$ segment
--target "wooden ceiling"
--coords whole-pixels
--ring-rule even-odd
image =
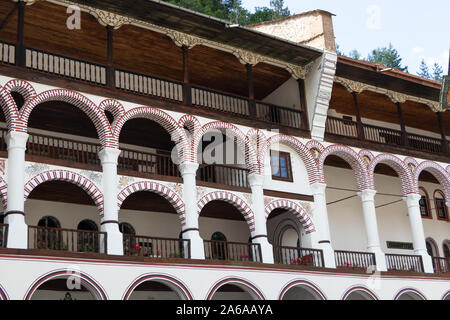
[[[81,12],[81,29],[69,30],[66,25],[66,21],[69,16],[66,12],[66,8],[46,1],[39,1],[34,4],[25,8],[25,19],[24,42],[26,46],[103,65],[107,64],[107,33],[106,28],[100,25],[95,17],[85,12]],[[183,69],[182,50],[168,36],[132,25],[125,25],[113,32],[113,63],[116,68],[129,71],[176,81],[183,81]],[[189,51],[190,82],[194,84],[242,96],[248,96],[247,68],[232,54],[208,47],[197,45]],[[262,100],[290,78],[290,74],[284,69],[263,63],[254,66],[254,82],[256,99]],[[0,6],[0,40],[15,43],[17,36],[17,5],[11,1],[1,1]]]
[[[360,107],[361,117],[389,123],[396,124],[400,127],[400,123],[397,106],[385,95],[369,91],[364,91],[356,96]],[[407,101],[401,104],[405,123],[407,127],[419,129],[436,133],[440,133],[438,122],[437,114],[426,105],[411,101]],[[353,120],[356,120],[356,113],[352,95],[345,87],[338,83],[334,83],[332,95],[330,102],[330,109],[333,109],[340,113],[353,116]],[[443,112],[441,115],[448,134],[450,134],[450,112]]]

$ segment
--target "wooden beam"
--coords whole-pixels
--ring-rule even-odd
[[[253,66],[250,64],[246,64],[247,74],[248,91],[249,105],[249,111],[251,119],[256,117],[256,107],[254,89],[254,87]]]
[[[0,31],[2,30],[10,18],[14,13],[18,7],[19,6],[14,6],[10,11],[3,21],[0,24]]]
[[[18,1],[17,5],[18,11],[18,15],[17,36],[16,51],[15,55],[16,59],[16,65],[24,67],[25,65],[25,56],[24,35],[24,24],[25,8],[26,4],[22,1]]]
[[[300,106],[302,114],[301,115],[302,122],[302,126],[301,128],[305,130],[310,130],[309,121],[306,98],[305,87],[305,83],[303,79],[298,79],[298,83],[300,98]]]
[[[439,127],[441,133],[442,145],[442,150],[445,154],[449,154],[449,149],[448,142],[446,136],[445,126],[443,121],[442,119],[442,115],[440,112],[436,112],[437,115]]]
[[[360,110],[360,106],[358,100],[356,91],[352,93],[353,98],[356,116],[357,124],[358,138],[361,140],[365,140],[364,130],[361,118]]]
[[[106,82],[108,87],[115,88],[115,70],[113,64],[113,53],[114,29],[111,25],[106,27],[107,35],[107,68],[106,72],[107,76]]]
[[[398,112],[399,122],[401,127],[402,137],[402,141],[404,146],[408,146],[409,145],[407,132],[406,131],[406,127],[404,119],[403,112],[402,108],[401,103],[396,103]]]
[[[183,61],[183,80],[184,84],[183,89],[183,103],[186,105],[191,105],[192,103],[192,95],[190,81],[189,59],[189,49],[186,45],[182,47]]]

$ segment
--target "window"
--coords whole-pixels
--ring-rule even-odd
[[[136,235],[136,234],[135,230],[131,224],[124,222],[123,222],[119,224],[119,228],[120,232],[121,232],[125,235]]]
[[[293,181],[292,176],[290,156],[289,153],[275,151],[271,151],[271,162],[272,174],[272,178],[276,180]]]
[[[426,243],[427,253],[432,257],[439,257],[439,253],[435,242],[433,239],[429,238],[426,239]]]
[[[419,186],[420,195],[421,193],[421,198],[419,201],[421,216],[425,218],[432,218],[430,210],[430,204],[428,194],[424,188],[420,187]]]
[[[444,242],[443,247],[444,257],[446,258],[450,258],[450,242]]]
[[[56,228],[61,228],[61,226],[59,222],[55,217],[49,216],[45,216],[39,220],[38,225],[39,227]]]
[[[448,215],[445,197],[442,191],[438,190],[437,189],[434,193],[434,197],[436,212],[438,219],[444,220],[448,220]]]

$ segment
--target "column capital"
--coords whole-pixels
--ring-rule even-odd
[[[317,194],[324,194],[327,186],[325,183],[314,183],[310,185],[312,192],[314,195]]]
[[[265,176],[263,175],[253,173],[248,175],[248,180],[250,187],[257,186],[261,186],[261,188],[264,184]]]
[[[6,138],[6,142],[8,147],[8,150],[13,149],[21,149],[25,150],[26,148],[27,141],[29,136],[27,133],[15,131],[11,131],[7,134]]]
[[[418,203],[422,196],[419,194],[411,193],[413,194],[408,194],[402,198],[407,203],[408,207],[411,206],[416,206],[420,205]]]
[[[191,174],[192,175],[196,175],[196,173],[199,167],[199,164],[194,162],[184,162],[179,165],[179,170],[182,176]]]
[[[373,201],[375,196],[377,192],[378,191],[370,189],[366,189],[356,193],[358,194],[356,195],[360,196],[363,202],[368,201]]]
[[[120,149],[110,148],[105,148],[100,151],[99,151],[98,155],[101,161],[102,165],[107,164],[113,164],[117,165],[119,156],[121,152],[121,150]]]

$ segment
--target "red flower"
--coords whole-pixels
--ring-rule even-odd
[[[157,254],[160,255],[161,253],[161,251],[157,251]]]

